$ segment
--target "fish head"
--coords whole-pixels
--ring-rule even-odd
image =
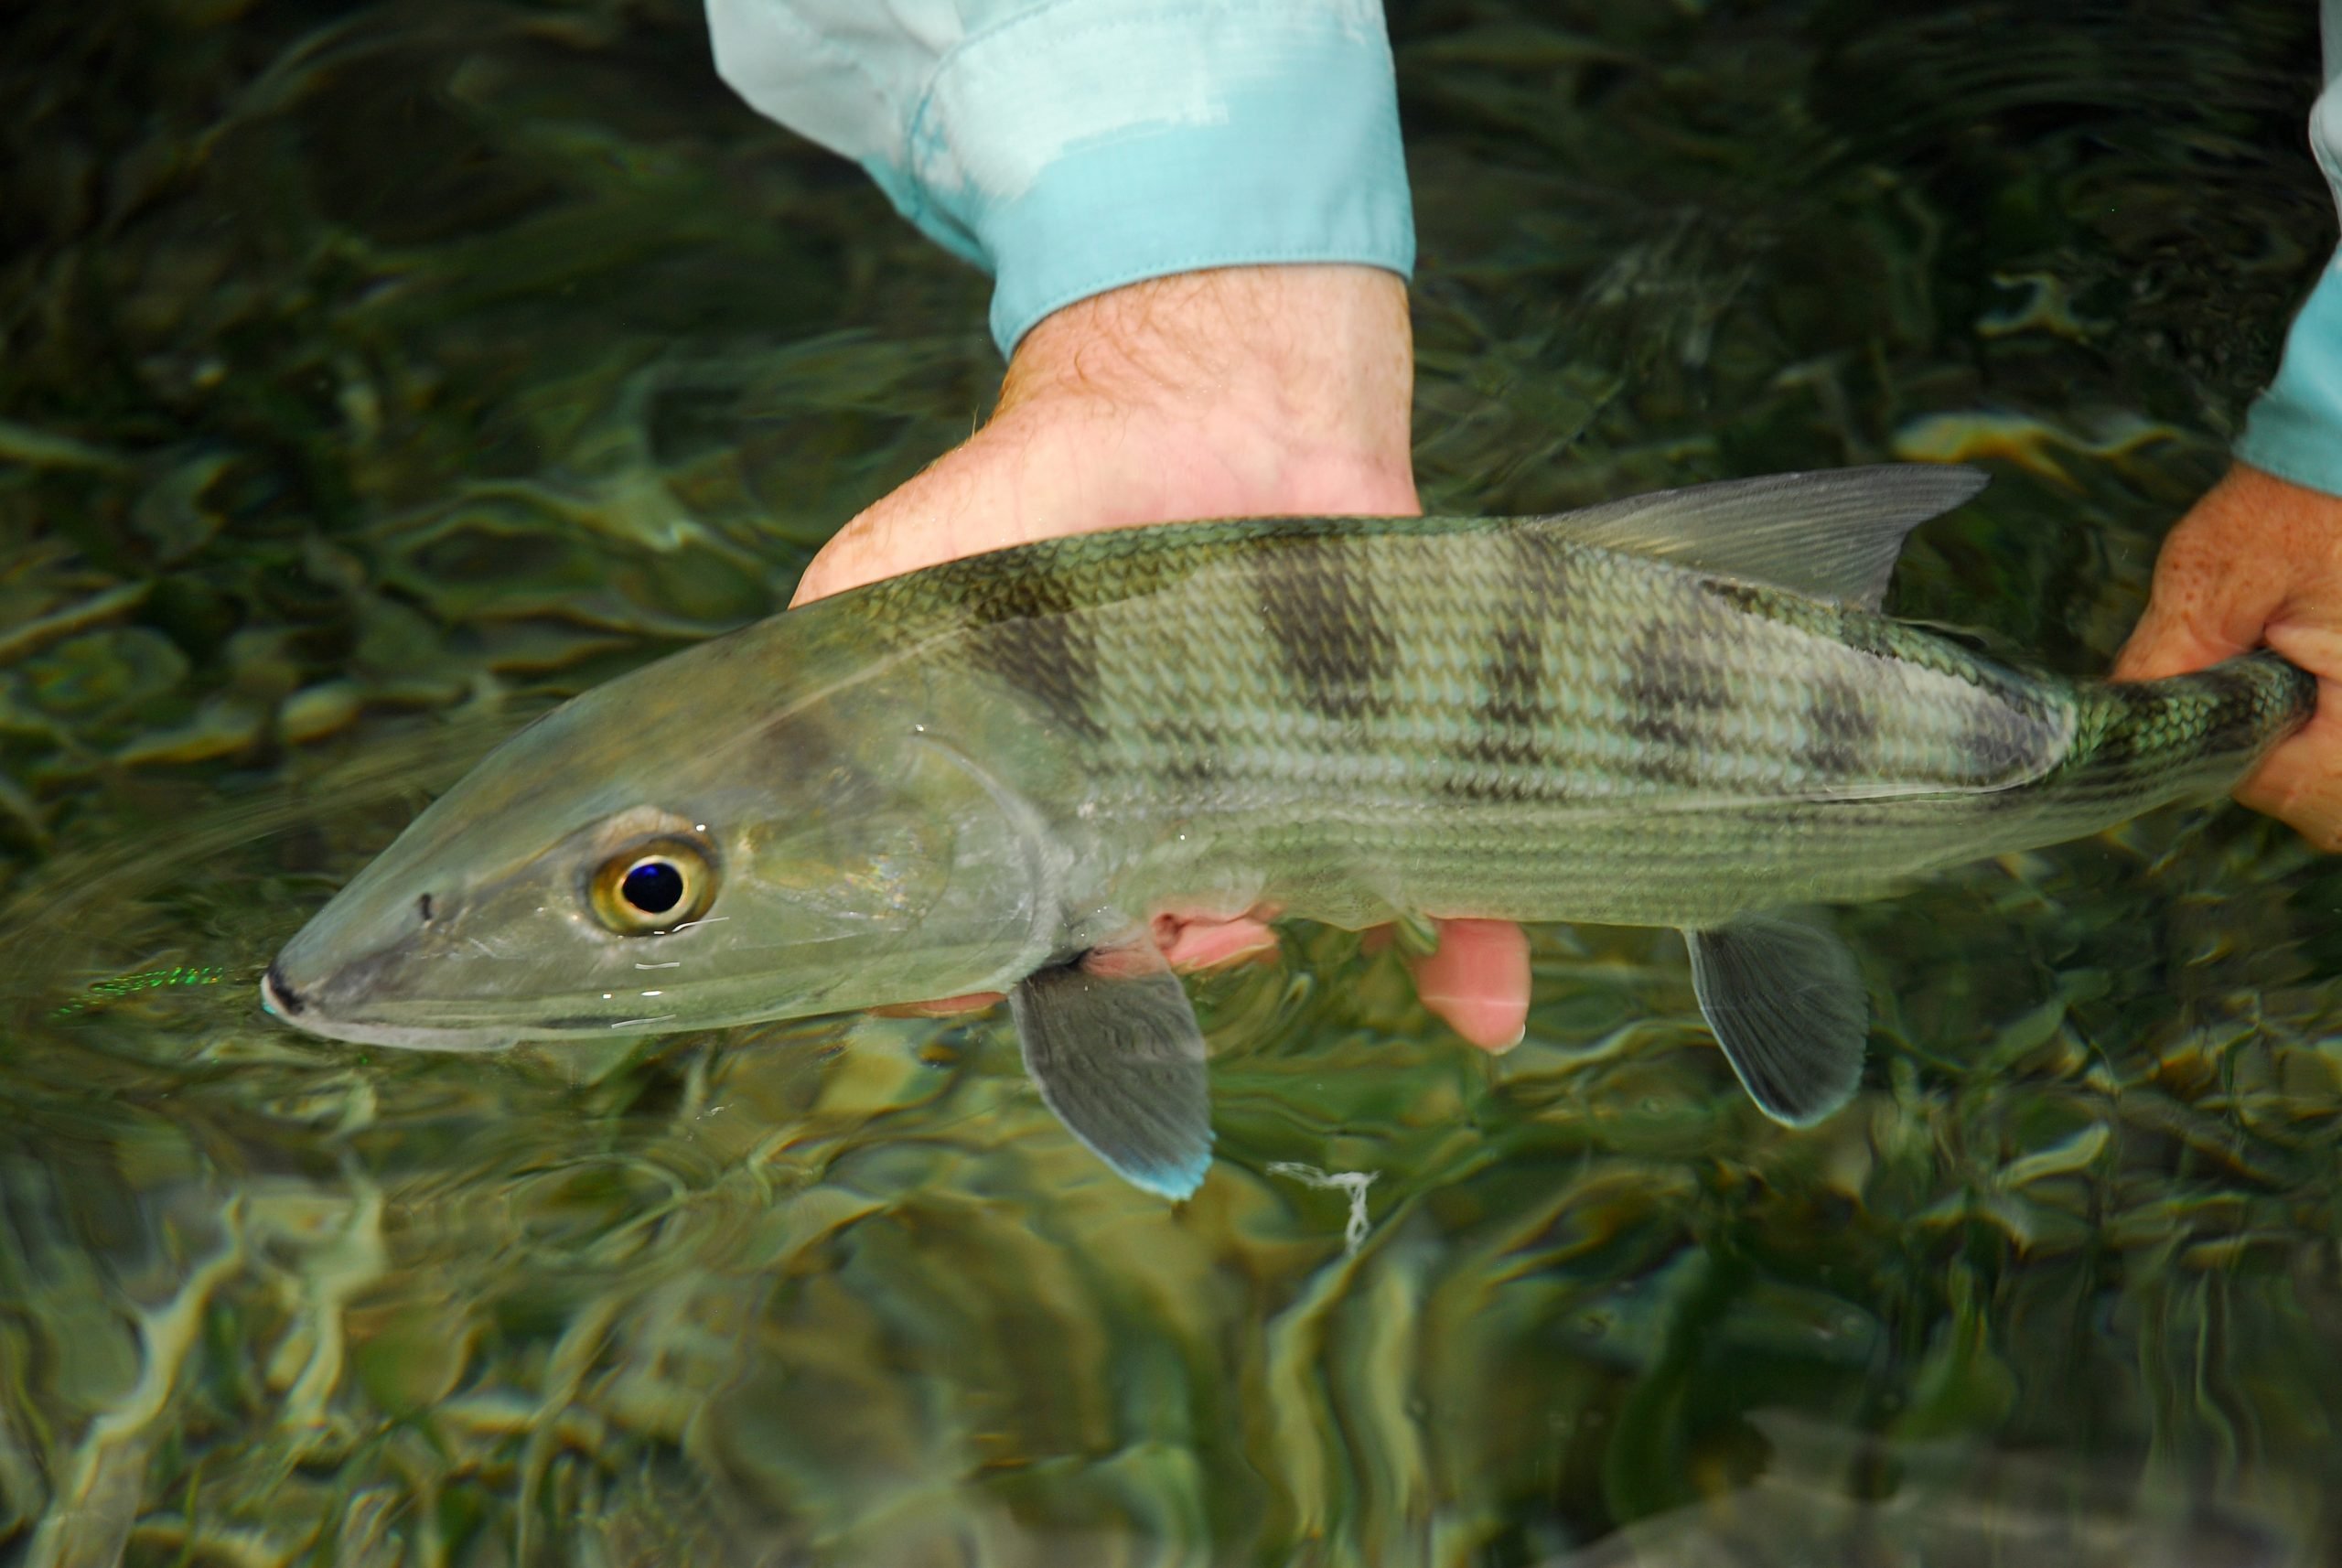
[[[526,1038],[590,1037],[717,1026],[1000,988],[1039,961],[1047,873],[1029,811],[962,749],[936,736],[904,693],[818,659],[791,669],[797,611],[671,657],[577,697],[514,735],[421,815],[294,938],[267,972],[263,1004],[283,1021],[327,1037],[426,1049],[489,1049]]]

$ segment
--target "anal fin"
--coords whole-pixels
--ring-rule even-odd
[[[1076,1137],[1133,1184],[1174,1200],[1187,1197],[1199,1186],[1209,1165],[1212,1138],[1204,1040],[1183,985],[1165,962],[1149,932],[1140,931],[1128,945],[1094,950],[1071,962],[1037,970],[1009,993],[1026,1069],[1049,1108]]]
[[[1696,992],[1703,1015],[1746,1090],[1761,1110],[1777,1121],[1800,1127],[1817,1123],[1847,1103],[1859,1081],[1868,1031],[1868,1001],[1853,955],[1836,934],[1817,920],[1779,914],[1746,915],[1716,929],[1686,931]]]

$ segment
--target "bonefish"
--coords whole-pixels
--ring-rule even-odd
[[[1869,1011],[1854,960],[1811,905],[1878,897],[1928,869],[2092,832],[2150,807],[2222,792],[2312,712],[2315,681],[2267,652],[2170,680],[2121,686],[2026,672],[1878,610],[1904,536],[1982,487],[1971,469],[1894,465],[1705,485],[1539,519],[1285,518],[1176,524],[1055,539],[944,564],[816,602],[672,656],[575,699],[517,734],[426,811],[284,949],[263,986],[267,1009],[300,1027],[347,1040],[439,1049],[716,1026],[993,990],[1008,993],[1029,1073],[1069,1131],[1139,1187],[1179,1197],[1201,1182],[1212,1143],[1204,1043],[1187,995],[1151,940],[1155,917],[1275,913],[1354,927],[1422,917],[1667,925],[1686,933],[1699,1006],[1750,1094],[1775,1119],[1805,1125],[1841,1107],[1859,1080]]]

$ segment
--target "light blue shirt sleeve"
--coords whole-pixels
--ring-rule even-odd
[[[1042,317],[1071,302],[1142,279],[1209,267],[1274,263],[1355,263],[1411,273],[1413,234],[1387,33],[1379,0],[706,0],[718,71],[755,109],[865,166],[899,210],[937,242],[996,274],[989,324],[1004,355]]]
[[[2342,496],[2342,251],[2337,251],[2290,328],[2280,372],[2251,409],[2236,453],[2243,461],[2294,483]],[[2312,111],[2311,145],[2342,210],[2342,0],[2325,0],[2322,8],[2326,87]]]

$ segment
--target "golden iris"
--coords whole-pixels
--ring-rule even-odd
[[[638,843],[604,860],[592,876],[591,903],[596,916],[607,928],[621,935],[660,934],[700,918],[712,902],[718,877],[707,849],[685,838],[663,837],[646,843]]]

